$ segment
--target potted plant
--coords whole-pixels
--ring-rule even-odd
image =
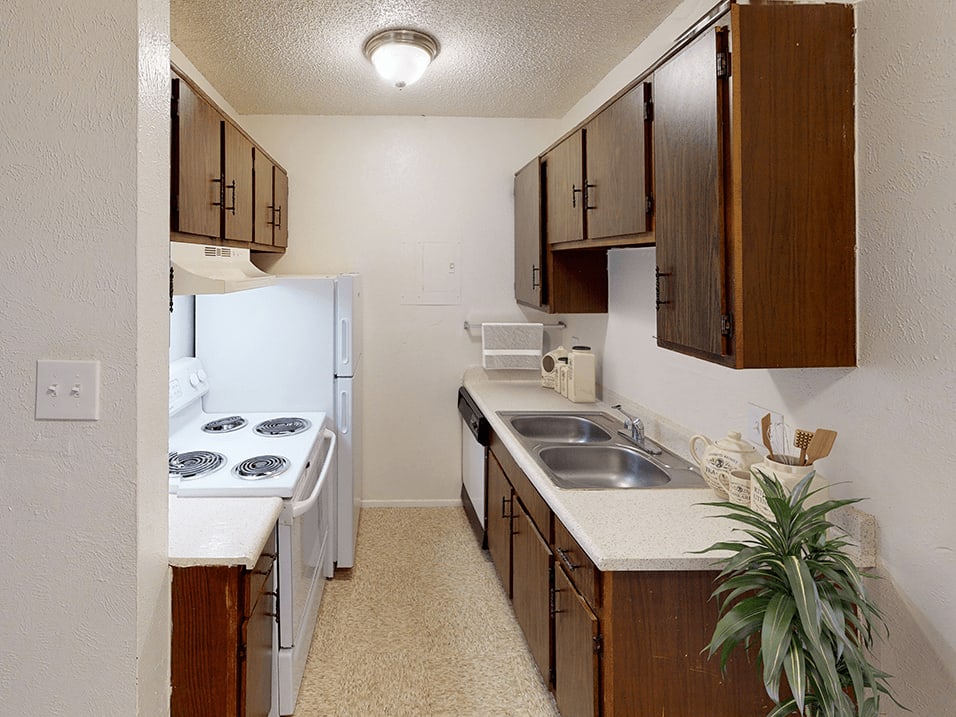
[[[860,499],[830,500],[807,506],[813,473],[808,474],[789,493],[775,477],[753,470],[753,480],[764,490],[773,518],[769,519],[748,507],[727,502],[708,503],[731,511],[724,516],[742,525],[738,529],[750,537],[735,541],[719,542],[700,552],[729,551],[733,554],[721,559],[722,567],[713,596],[718,598],[720,616],[708,645],[709,657],[719,652],[722,670],[736,645],[758,643],[758,664],[768,696],[777,704],[767,717],[782,717],[795,714],[817,717],[877,717],[881,694],[891,697],[886,680],[889,676],[872,665],[868,658],[874,626],[886,627],[881,612],[867,597],[861,573],[843,549],[849,544],[845,537],[828,537],[828,512]],[[780,691],[785,679],[787,690]]]

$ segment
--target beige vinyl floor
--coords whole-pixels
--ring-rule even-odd
[[[530,655],[487,553],[480,549],[461,508],[375,508],[362,510],[354,568],[326,583],[317,624],[294,717],[557,717],[558,713]]]

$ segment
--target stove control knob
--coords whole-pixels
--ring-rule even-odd
[[[189,380],[191,387],[195,388],[199,385],[200,381],[199,374],[193,373],[189,375]]]
[[[202,369],[200,369],[197,374],[200,382],[204,384],[207,380],[207,376],[206,372]]]

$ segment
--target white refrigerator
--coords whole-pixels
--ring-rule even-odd
[[[361,279],[357,273],[325,276],[279,276],[273,285],[252,290],[219,295],[197,295],[195,323],[196,356],[202,360],[209,377],[210,389],[203,402],[205,412],[244,410],[291,415],[298,411],[322,411],[333,417],[338,438],[337,457],[337,520],[335,553],[337,567],[352,568],[362,490],[361,404],[362,302]]]

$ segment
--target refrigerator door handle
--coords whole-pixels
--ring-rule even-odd
[[[339,409],[338,413],[339,419],[339,430],[342,435],[346,435],[349,433],[351,421],[349,413],[349,392],[342,390],[339,395]]]
[[[346,318],[341,318],[340,359],[342,365],[348,365],[351,360],[350,352],[351,342],[350,330],[351,328],[351,322]]]

